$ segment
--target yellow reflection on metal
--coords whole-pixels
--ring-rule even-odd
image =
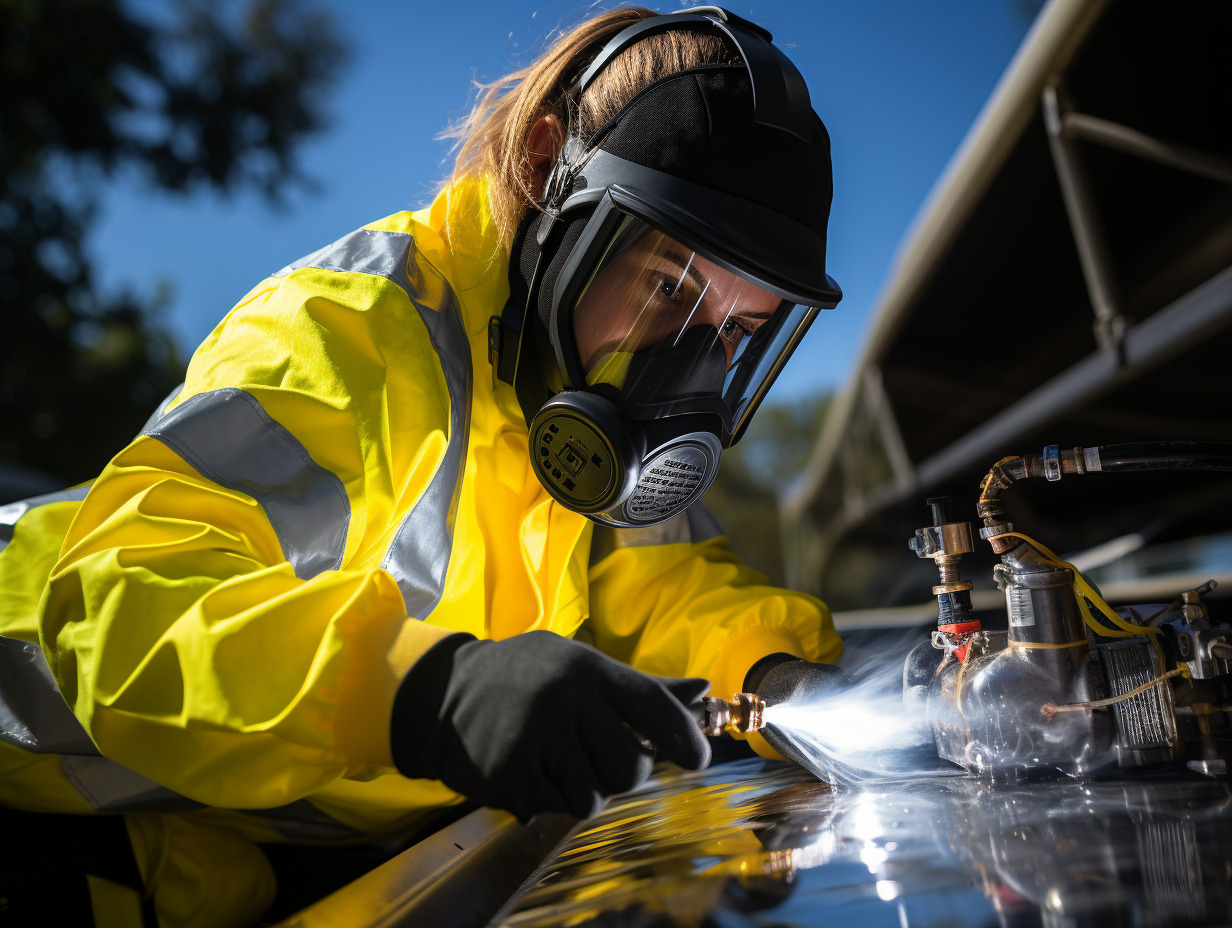
[[[807,809],[826,816],[830,808],[830,788],[797,768],[751,761],[724,765],[720,777],[709,771],[696,774],[667,773],[633,796],[619,797],[558,853],[536,886],[522,897],[513,913],[501,924],[510,928],[555,928],[584,923],[605,911],[628,909],[672,914],[672,924],[691,925],[693,913],[707,913],[734,884],[744,891],[777,892],[771,886],[788,882],[803,860],[811,867],[825,862],[815,854],[801,856],[799,849],[772,847],[776,822]]]

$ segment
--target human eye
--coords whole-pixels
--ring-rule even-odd
[[[680,302],[681,296],[682,282],[664,273],[656,273],[651,276],[655,297],[662,301],[674,303]]]
[[[730,316],[722,323],[721,334],[724,339],[738,342],[744,338],[752,335],[756,328],[755,324],[735,316]]]
[[[692,277],[687,272],[687,266],[673,261],[659,261],[646,269],[647,281],[651,300],[664,309],[690,309],[704,294],[704,290],[700,291]]]

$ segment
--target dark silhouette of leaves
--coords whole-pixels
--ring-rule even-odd
[[[245,6],[187,0],[176,5],[168,22],[145,22],[115,0],[0,0],[0,268],[0,305],[4,334],[0,345],[0,463],[39,468],[66,482],[90,478],[133,437],[156,404],[182,378],[183,360],[158,318],[167,297],[143,301],[130,293],[100,294],[84,243],[95,214],[97,191],[118,168],[135,167],[154,185],[174,192],[256,190],[275,204],[290,184],[308,184],[294,157],[301,140],[324,126],[321,103],[345,56],[327,16],[294,0],[253,0]]]

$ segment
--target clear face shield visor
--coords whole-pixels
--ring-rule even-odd
[[[606,240],[598,243],[595,265],[573,302],[569,323],[586,387],[615,401],[628,415],[644,420],[685,413],[710,413],[722,419],[721,441],[725,446],[738,439],[761,400],[816,315],[819,307],[798,304],[707,258],[640,219],[623,213]]]

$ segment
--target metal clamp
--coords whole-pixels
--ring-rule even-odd
[[[969,523],[960,522],[918,529],[909,543],[909,548],[922,558],[935,558],[971,552],[974,550]]]
[[[1043,451],[1043,460],[1044,474],[1047,480],[1051,482],[1055,482],[1061,480],[1062,476],[1062,469],[1059,449],[1059,445],[1046,445]]]

